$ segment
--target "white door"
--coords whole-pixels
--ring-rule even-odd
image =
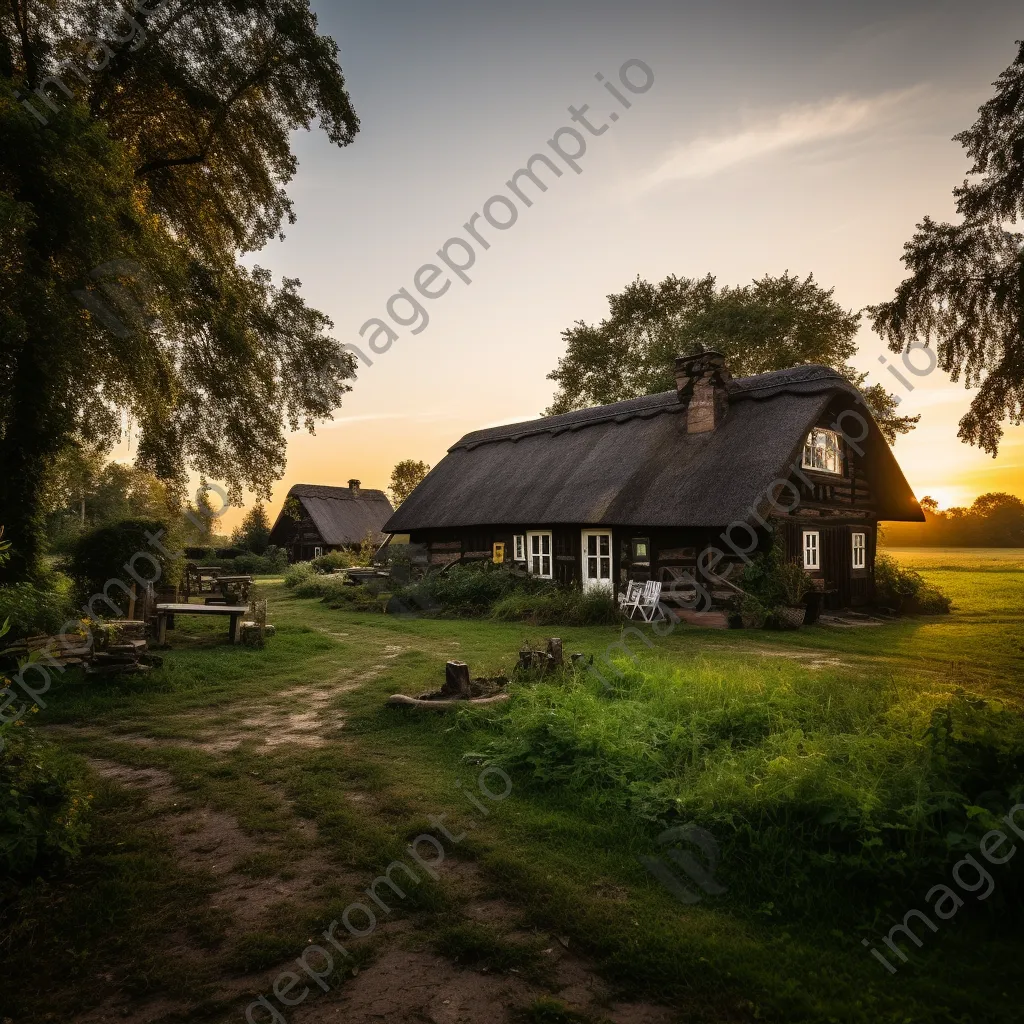
[[[585,530],[582,534],[583,572],[583,589],[585,593],[597,589],[603,589],[613,592],[612,565],[612,536],[610,532]]]

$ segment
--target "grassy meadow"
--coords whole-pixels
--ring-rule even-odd
[[[856,629],[813,627],[794,632],[704,630],[683,625],[660,637],[647,626],[616,650],[618,627],[543,629],[490,620],[413,619],[339,610],[290,594],[277,579],[261,581],[277,632],[263,651],[226,646],[221,621],[180,618],[162,668],[147,676],[97,682],[66,674],[35,719],[90,771],[94,821],[85,854],[67,877],[34,882],[5,913],[0,941],[6,976],[1,1016],[20,1024],[53,1020],[240,1021],[252,999],[363,891],[414,837],[439,825],[465,835],[436,874],[411,887],[373,937],[352,944],[354,959],[295,1012],[299,1024],[362,1019],[360,992],[397,985],[388,966],[429,955],[451,965],[436,985],[461,993],[459,978],[504,979],[494,1020],[969,1022],[1021,1020],[1019,919],[1024,861],[992,869],[995,889],[945,922],[891,975],[866,952],[934,885],[948,883],[952,865],[1020,794],[1024,695],[1024,551],[892,551],[953,598],[953,614]],[[386,696],[437,688],[447,659],[464,660],[480,676],[512,671],[522,645],[541,646],[548,635],[561,635],[566,651],[593,655],[604,682],[585,670],[514,682],[508,704],[442,715],[386,706]],[[716,888],[685,904],[661,886],[639,860],[665,854],[657,839],[666,827],[695,822],[717,841]],[[613,994],[603,1004],[587,1003],[551,964],[552,950],[574,957]],[[482,815],[464,794],[486,765],[501,766],[512,792]],[[616,1016],[615,1004],[664,1006],[664,1016]],[[454,993],[436,1020],[457,1020]]]

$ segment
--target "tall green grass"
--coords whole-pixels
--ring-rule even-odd
[[[493,735],[485,754],[527,786],[555,791],[595,812],[627,812],[654,829],[690,821],[710,830],[723,846],[722,861],[736,888],[755,900],[785,896],[789,909],[814,912],[821,898],[842,889],[848,898],[870,898],[942,872],[952,850],[976,851],[981,836],[1024,797],[1024,721],[1018,711],[953,688],[821,673],[792,663],[710,662],[698,656],[682,666],[617,664],[617,676],[601,668],[609,686],[582,671],[518,690],[503,712],[486,721]]]

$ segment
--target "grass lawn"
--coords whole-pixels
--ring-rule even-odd
[[[20,1024],[48,1021],[235,1021],[356,900],[374,910],[381,924],[363,940],[349,940],[322,986],[302,977],[309,994],[293,1012],[298,1024],[326,1021],[733,1021],[968,1022],[1022,1020],[1019,977],[1024,945],[1012,909],[1000,908],[1000,896],[947,922],[892,977],[863,949],[923,899],[920,891],[844,915],[797,913],[771,900],[748,901],[740,867],[722,861],[717,876],[729,891],[683,904],[657,882],[638,860],[659,854],[657,826],[624,808],[599,813],[572,794],[511,775],[511,794],[491,801],[478,787],[481,751],[495,738],[494,712],[424,716],[384,705],[389,693],[415,694],[440,685],[446,659],[466,660],[476,676],[512,670],[521,645],[558,633],[567,650],[600,655],[620,637],[617,628],[539,629],[488,621],[414,620],[338,611],[290,596],[278,579],[262,581],[277,632],[263,652],[226,646],[222,621],[180,618],[162,669],[124,681],[87,682],[70,674],[55,683],[47,709],[34,719],[90,766],[95,818],[86,853],[68,877],[29,885],[3,919],[4,1001],[0,1014]],[[711,631],[686,626],[634,648],[645,671],[676,668],[768,686],[844,691],[884,687],[924,696],[961,687],[1019,708],[1024,699],[1024,552],[919,550],[895,552],[953,598],[954,614],[862,629],[806,628],[796,633]],[[397,896],[384,889],[387,913],[364,890],[416,839],[429,832],[445,857]],[[998,886],[1024,866],[1019,860],[992,870]],[[485,783],[501,795],[502,781],[493,774]],[[262,1009],[251,1020],[275,1019]]]

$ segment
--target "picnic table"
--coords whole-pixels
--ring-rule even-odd
[[[220,575],[216,582],[216,586],[220,595],[206,598],[206,603],[230,603],[240,601],[248,603],[253,580],[251,575]]]
[[[157,643],[163,645],[166,641],[166,632],[170,621],[173,629],[173,621],[176,615],[192,614],[197,615],[224,615],[230,617],[229,628],[229,639],[232,644],[238,643],[240,636],[240,620],[248,611],[248,607],[243,605],[158,604],[156,608],[157,618]]]

